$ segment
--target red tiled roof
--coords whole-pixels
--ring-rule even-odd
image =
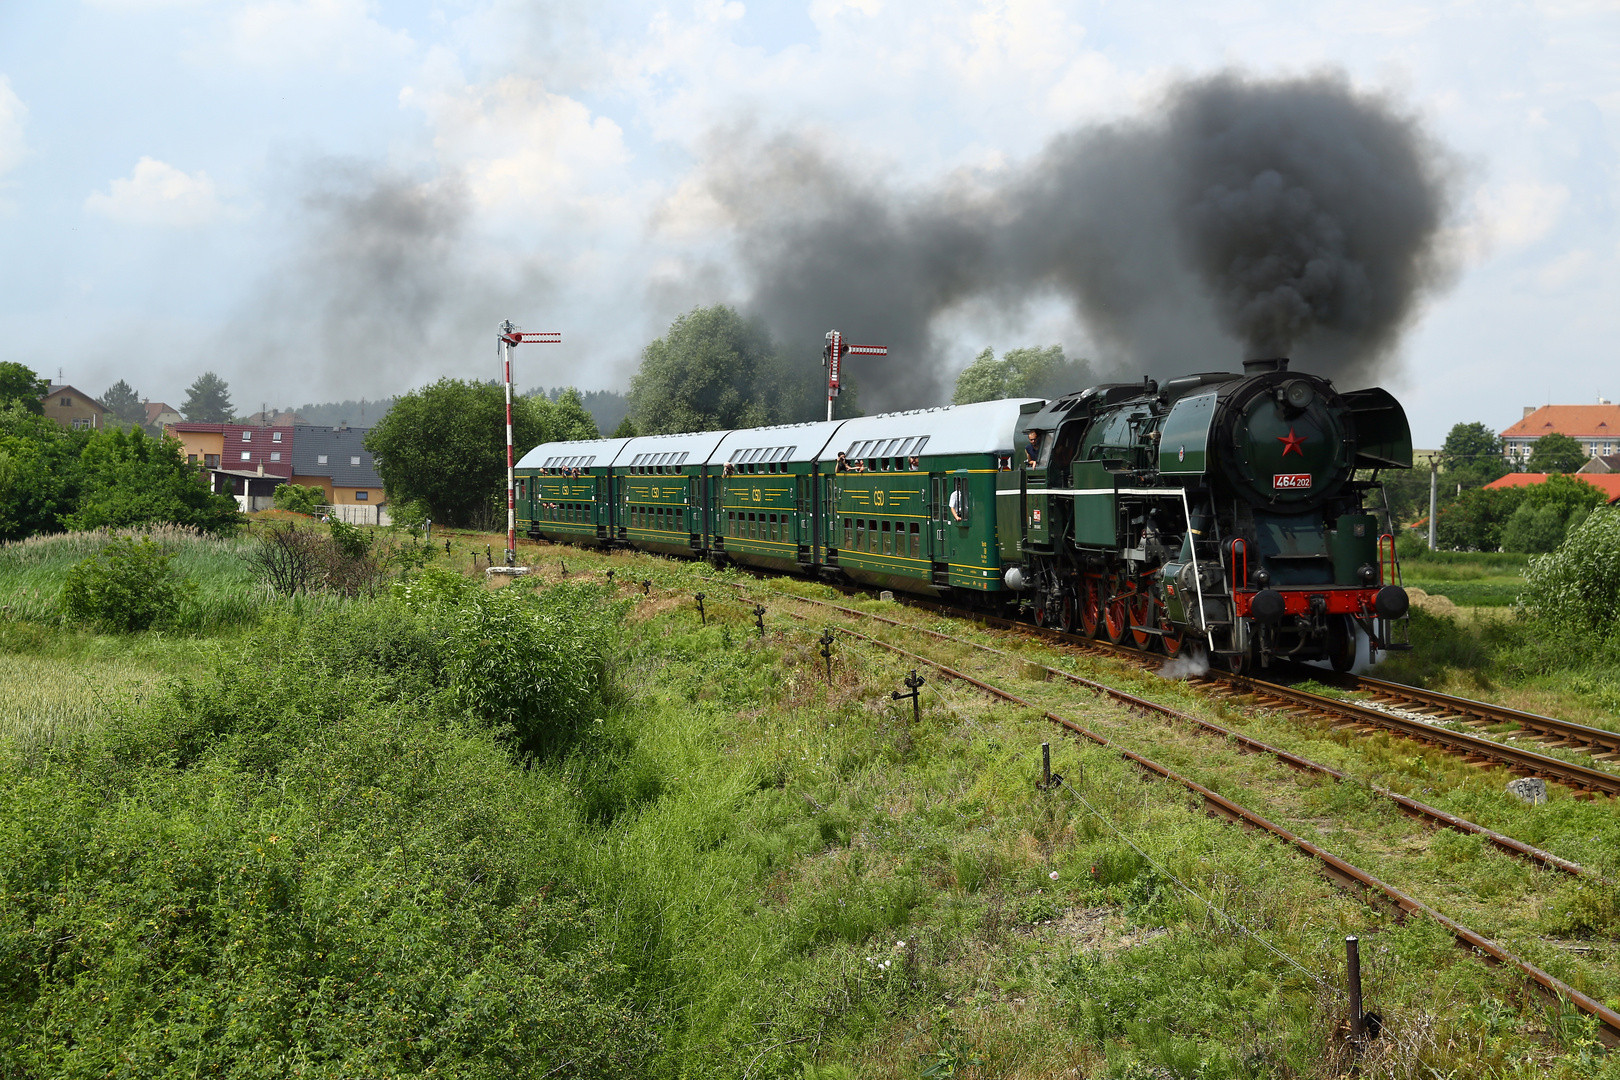
[[[1501,438],[1535,438],[1546,434],[1557,433],[1579,438],[1620,438],[1620,405],[1548,405],[1541,408],[1501,432]]]
[[[1620,501],[1620,474],[1583,474],[1575,478],[1590,484],[1606,493],[1610,504]],[[1525,473],[1511,473],[1484,486],[1489,489],[1498,489],[1527,486],[1545,482],[1548,478],[1548,474]]]

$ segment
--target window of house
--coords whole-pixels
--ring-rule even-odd
[[[250,461],[252,452],[243,450],[240,454],[240,460],[244,462]]]
[[[328,455],[322,454],[317,456],[317,463],[323,465],[328,464]]]
[[[196,465],[198,460],[198,455],[194,454],[187,454],[187,461],[188,465]]]
[[[250,442],[252,435],[251,431],[245,430],[242,433],[242,442]]]
[[[204,466],[207,468],[219,468],[221,463],[220,455],[204,454]]]
[[[357,454],[349,457],[349,464],[352,466],[359,466],[361,463],[361,458]]]
[[[72,400],[70,396],[65,396],[60,399],[61,406],[68,407],[72,406]]]
[[[281,443],[283,433],[279,431],[272,432],[272,441],[275,443]]]
[[[356,501],[369,501],[369,492],[364,490],[357,490],[355,494]]]
[[[272,462],[279,462],[281,459],[281,455],[279,451],[270,453],[270,458]]]

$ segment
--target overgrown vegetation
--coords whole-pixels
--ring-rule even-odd
[[[175,616],[184,597],[196,586],[171,566],[175,555],[159,547],[149,536],[139,538],[119,537],[110,541],[98,553],[72,567],[63,586],[62,603],[67,618],[104,631],[124,633],[140,632]]]
[[[1207,818],[1168,785],[1147,784],[1111,751],[1057,739],[1040,718],[930,677],[919,728],[887,695],[911,664],[840,638],[830,686],[814,641],[821,627],[789,619],[786,597],[769,598],[768,635],[759,637],[737,576],[652,558],[564,552],[570,564],[496,590],[459,572],[460,551],[374,597],[263,599],[257,618],[189,643],[158,634],[95,638],[45,613],[0,619],[0,716],[17,680],[86,665],[105,673],[102,698],[47,740],[0,728],[0,1074],[33,1076],[192,1075],[643,1077],[1325,1077],[1345,1072],[1339,961],[1344,933],[1362,933],[1370,1002],[1385,1015],[1387,1038],[1360,1063],[1362,1076],[1613,1076],[1579,1019],[1542,1012],[1511,972],[1486,967],[1421,918],[1399,925],[1329,885],[1272,841]],[[1608,950],[1616,919],[1612,897],[1578,894],[1464,843],[1415,856],[1400,846],[1428,834],[1372,803],[1361,785],[1326,786],[1283,814],[1357,831],[1322,838],[1363,858],[1420,858],[1419,879],[1461,876],[1470,891],[1546,889],[1524,915],[1538,934],[1573,934]],[[0,548],[0,603],[84,559],[76,536]],[[220,574],[253,584],[238,541],[172,538],[173,560],[209,592]],[[1537,810],[1542,843],[1599,832],[1605,808],[1562,798]],[[1162,726],[1078,695],[1070,707],[1143,741]],[[1033,787],[1039,742],[1048,740],[1074,795]],[[1213,768],[1208,740],[1183,749],[1187,769]],[[1588,991],[1610,994],[1606,963],[1579,961],[1594,981]],[[707,626],[691,610],[694,590],[710,595]],[[1476,812],[1514,812],[1494,790]],[[1234,779],[1263,767],[1231,754]],[[606,567],[653,590],[610,585]],[[31,557],[32,579],[12,570],[15,554]],[[177,670],[154,679],[127,666]]]

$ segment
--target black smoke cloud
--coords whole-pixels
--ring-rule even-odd
[[[503,275],[486,270],[473,231],[473,208],[464,184],[457,175],[423,179],[360,160],[324,159],[300,165],[292,182],[298,192],[286,229],[289,250],[226,335],[231,341],[248,343],[232,349],[281,393],[304,399],[323,394],[387,394],[400,392],[446,367],[446,359],[467,378],[496,377],[494,329],[521,299],[545,288],[544,277],[511,251],[496,252]]]
[[[1233,367],[1244,357],[1285,355],[1350,387],[1378,378],[1426,295],[1447,282],[1450,268],[1443,239],[1453,195],[1450,159],[1415,118],[1387,97],[1357,92],[1336,72],[1267,81],[1229,72],[1174,85],[1157,108],[1136,119],[1063,133],[1029,162],[994,176],[954,175],[925,190],[897,191],[800,138],[761,139],[746,129],[717,133],[705,163],[705,182],[735,228],[737,256],[748,283],[749,305],[785,343],[818,343],[827,328],[892,347],[890,360],[860,367],[863,406],[889,408],[938,403],[947,362],[935,329],[938,316],[972,303],[1013,321],[1028,302],[1056,294],[1070,302],[1101,350],[1102,365],[1159,375]]]

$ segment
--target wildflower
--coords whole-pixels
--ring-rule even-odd
[[[902,940],[896,942],[896,948],[906,948],[906,942]]]
[[[1050,879],[1055,880],[1059,879],[1059,872],[1054,870],[1049,875]]]

